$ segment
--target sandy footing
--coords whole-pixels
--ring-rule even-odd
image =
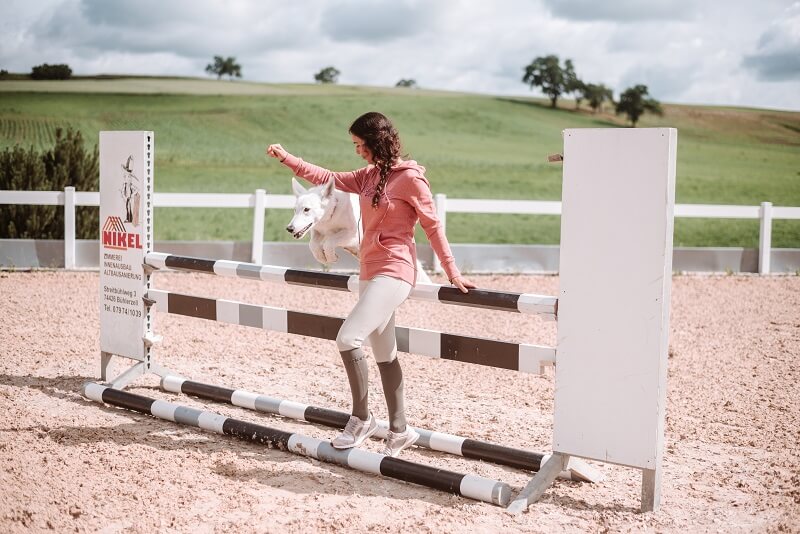
[[[500,508],[402,482],[386,479],[91,402],[80,396],[81,385],[99,377],[98,274],[86,272],[0,273],[0,532],[54,531],[59,532],[309,532],[313,531],[500,532],[618,531],[701,532],[800,531],[800,277],[681,276],[673,279],[666,437],[661,510],[650,514],[639,514],[640,472],[596,463],[606,479],[598,485],[559,481],[527,513],[514,518]],[[194,380],[234,387],[323,407],[348,410],[350,397],[346,378],[333,342],[157,313],[156,330],[165,337],[155,354],[158,362]],[[408,418],[413,425],[516,447],[547,451],[551,445],[553,373],[538,376],[402,354]],[[356,300],[351,294],[181,273],[157,274],[157,288],[344,317]],[[398,312],[397,324],[492,338],[555,345],[555,324],[533,317],[408,300]],[[154,375],[138,379],[129,391],[324,439],[335,436],[332,429],[163,392]],[[503,480],[518,492],[530,478],[530,473],[414,447],[404,453],[404,459]],[[557,276],[474,276],[480,287],[556,295]],[[371,407],[380,418],[386,417],[377,368],[371,360]],[[373,440],[364,447],[377,452],[382,444]]]

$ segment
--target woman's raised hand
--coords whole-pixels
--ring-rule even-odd
[[[266,152],[267,155],[282,161],[288,156],[288,152],[279,144],[272,144],[267,147]]]

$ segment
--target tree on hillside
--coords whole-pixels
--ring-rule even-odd
[[[220,56],[214,56],[214,60],[213,64],[208,64],[205,69],[206,72],[210,74],[217,75],[218,81],[223,75],[228,75],[231,80],[235,77],[240,78],[242,77],[241,72],[241,66],[237,63],[235,57],[230,57],[224,58]]]
[[[332,66],[327,66],[329,67],[324,68],[314,75],[314,78],[317,83],[328,84],[335,84],[338,80],[338,76],[341,74],[339,70]]]
[[[619,101],[616,105],[616,114],[626,114],[630,120],[634,128],[643,112],[650,112],[657,115],[663,115],[663,111],[659,102],[649,97],[647,85],[640,84],[627,89],[620,95]]]
[[[570,91],[567,87],[568,82],[574,86],[577,78],[575,74],[573,65],[571,60],[566,60],[563,68],[557,55],[549,55],[548,56],[535,58],[531,63],[524,68],[525,73],[522,79],[523,82],[529,84],[531,88],[540,87],[543,93],[551,99],[551,107],[556,108],[558,98],[563,94]]]
[[[602,84],[590,84],[585,85],[582,91],[583,98],[587,100],[590,106],[595,113],[602,110],[604,102],[613,102],[613,90]]]
[[[578,78],[574,71],[574,68],[571,60],[566,60],[565,63],[564,76],[565,80],[564,84],[565,92],[573,95],[576,103],[576,109],[580,108],[581,101],[583,100],[583,92],[586,86],[584,82]]]
[[[401,79],[396,83],[396,87],[415,88],[417,85],[416,81],[413,79]]]
[[[71,68],[66,64],[59,64],[49,65],[45,63],[45,64],[34,66],[31,73],[31,78],[35,80],[65,80],[70,78],[72,74]]]

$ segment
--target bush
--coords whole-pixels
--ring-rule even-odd
[[[62,80],[69,79],[72,74],[71,68],[65,64],[59,64],[53,65],[44,64],[32,67],[31,77],[35,80]]]
[[[0,190],[63,191],[66,186],[73,186],[78,191],[97,191],[99,187],[99,159],[97,147],[91,152],[87,151],[81,133],[68,128],[66,136],[60,128],[56,130],[56,140],[54,148],[40,154],[32,148],[26,150],[17,145],[0,153]],[[62,206],[8,205],[0,209],[0,238],[33,239],[64,239],[64,211]],[[98,239],[99,213],[96,207],[77,207],[76,212],[76,239]]]

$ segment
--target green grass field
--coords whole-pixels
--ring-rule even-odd
[[[392,117],[401,132],[407,153],[427,167],[433,190],[455,198],[482,198],[559,200],[561,166],[545,163],[546,155],[560,151],[563,128],[625,126],[623,118],[574,109],[572,101],[553,111],[542,100],[420,90],[316,85],[277,85],[189,79],[141,78],[111,78],[60,82],[0,81],[0,149],[17,143],[42,149],[51,146],[56,128],[72,125],[95,144],[100,130],[148,129],[156,132],[156,191],[242,193],[261,187],[272,193],[290,194],[290,172],[263,154],[266,144],[278,142],[302,158],[336,170],[354,169],[363,163],[354,153],[347,128],[356,115],[376,109]],[[644,116],[639,126],[671,126],[679,129],[677,203],[756,204],[766,200],[782,206],[800,206],[800,113],[733,108],[666,105],[664,117]],[[556,244],[559,239],[559,220],[555,216],[448,215],[448,235],[452,242]],[[247,210],[160,209],[157,213],[157,239],[250,239],[252,214]],[[675,246],[757,246],[758,221],[677,219]],[[800,247],[800,221],[774,221],[773,246]],[[289,240],[283,229],[290,213],[278,210],[267,215],[266,240]]]

